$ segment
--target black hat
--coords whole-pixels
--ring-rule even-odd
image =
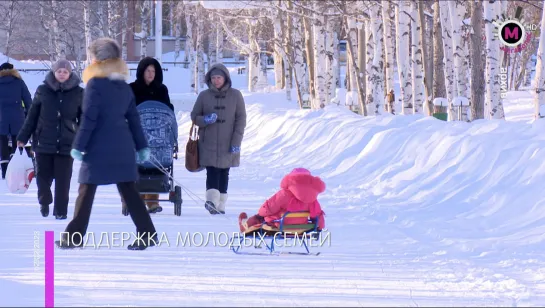
[[[0,65],[0,70],[10,70],[14,68],[14,67],[11,63],[5,62],[7,63],[2,63],[4,64]]]

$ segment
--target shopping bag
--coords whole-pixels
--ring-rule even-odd
[[[35,172],[34,167],[33,161],[26,151],[22,148],[17,148],[10,161],[6,173],[6,182],[10,193],[19,194],[24,194],[28,189],[34,177]]]
[[[201,167],[199,163],[198,138],[199,139],[198,133],[198,129],[195,125],[195,123],[192,123],[190,130],[189,140],[186,146],[185,161],[185,166],[188,171],[193,172],[199,172],[205,169]]]

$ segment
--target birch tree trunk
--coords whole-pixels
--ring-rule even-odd
[[[301,107],[309,101],[310,97],[309,84],[310,79],[308,75],[307,67],[304,61],[304,52],[303,48],[304,44],[304,34],[303,23],[300,16],[295,14],[290,17],[293,26],[291,29],[292,36],[291,43],[293,50],[293,65],[296,87],[298,87],[301,97]],[[287,1],[288,9],[292,9],[292,1]]]
[[[358,67],[363,68],[366,66],[364,65],[360,67],[356,61],[360,58],[357,52],[360,45],[358,39],[358,32],[356,20],[353,18],[347,18],[347,33],[348,39],[346,43],[347,47],[347,50],[352,50],[354,53],[354,57],[347,57],[347,65],[345,73],[347,77],[347,89],[346,100],[345,104],[353,111],[357,110],[359,106],[365,106],[365,99],[363,102],[359,102],[358,97],[358,84],[356,79],[358,72]]]
[[[441,21],[439,0],[435,0],[434,5],[433,29],[434,51],[434,57],[433,90],[433,98],[446,98],[445,76],[444,72],[445,66],[443,59],[444,55],[442,38]]]
[[[141,59],[145,58],[147,55],[147,39],[149,32],[149,20],[151,1],[149,0],[143,0],[141,5],[141,31],[139,35],[138,35],[140,39]]]
[[[104,37],[106,32],[105,29],[106,28],[104,20],[105,19],[104,12],[104,6],[105,2],[103,1],[98,1],[97,3],[96,1],[97,7],[97,17],[98,21],[97,24],[97,37]],[[149,1],[147,0],[141,0],[144,1]]]
[[[293,24],[289,14],[286,14],[282,20],[282,24],[286,27],[281,31],[283,42],[285,52],[282,57],[284,73],[284,84],[286,92],[286,99],[291,102],[292,98],[291,95],[293,80],[292,66],[293,60],[292,33]],[[301,99],[299,92],[298,96],[298,100]]]
[[[395,55],[394,52],[394,40],[392,36],[392,21],[390,17],[390,13],[392,9],[392,4],[389,2],[382,2],[382,14],[384,35],[385,51],[385,63],[386,69],[385,88],[385,92],[389,93],[394,90],[394,65],[393,60]],[[387,104],[387,112],[394,114],[395,112],[395,102]]]
[[[174,62],[176,62],[179,57],[181,49],[181,33],[182,29],[181,24],[182,17],[181,15],[182,11],[181,6],[179,4],[174,6],[175,9],[174,18],[175,43],[174,48]]]
[[[323,15],[319,14],[315,14],[313,38],[314,37],[314,55],[315,87],[315,99],[312,103],[312,108],[315,109],[323,108],[329,100],[328,89],[326,82],[327,74],[325,71],[326,66],[325,45],[325,19]],[[323,2],[314,2],[316,11],[323,13],[326,7]]]
[[[545,9],[542,12],[539,42],[537,54],[536,70],[535,74],[534,85],[535,89],[534,95],[535,117],[537,119],[545,117]]]
[[[204,9],[199,3],[196,8],[197,12],[196,17],[197,26],[196,53],[197,60],[196,67],[197,68],[196,75],[196,79],[195,84],[198,85],[198,90],[203,89],[205,85],[205,79],[204,58],[204,39],[205,35],[204,30]]]
[[[211,25],[212,29],[208,32],[208,44],[209,42],[208,49],[208,68],[209,68],[216,63],[218,62],[216,60],[217,56],[217,39],[216,34],[217,36],[217,31],[215,30],[216,26],[217,25]],[[211,18],[209,19],[213,19],[215,18]]]
[[[124,0],[121,4],[122,8],[123,16],[122,22],[123,20],[122,33],[122,58],[125,62],[127,59],[127,51],[128,39],[127,39],[129,23],[128,16],[128,6],[129,2]]]
[[[366,99],[365,101],[367,114],[371,115],[374,114],[373,97],[373,88],[372,84],[373,72],[373,58],[375,45],[374,44],[374,34],[372,30],[371,20],[365,21],[366,47],[366,58],[365,60],[366,64],[365,68],[366,76]]]
[[[452,105],[454,97],[456,94],[456,88],[454,66],[453,58],[454,58],[453,44],[452,35],[453,37],[452,27],[448,3],[447,1],[439,1],[441,19],[442,37],[444,57],[443,58],[445,83],[446,97],[449,105],[447,111],[449,120],[453,120],[454,115]]]
[[[384,44],[383,39],[383,32],[381,28],[382,21],[381,10],[377,4],[370,7],[370,28],[373,35],[373,44],[374,44],[372,65],[371,70],[372,74],[370,77],[370,86],[372,90],[372,100],[368,103],[372,108],[369,114],[378,115],[384,114],[384,75],[383,48]]]
[[[401,0],[396,8],[396,35],[397,39],[396,42],[398,71],[400,86],[400,91],[402,106],[402,115],[413,114],[413,106],[412,102],[413,100],[412,79],[411,72],[412,70],[410,54],[410,43],[409,39],[411,34],[411,26],[410,11],[411,13],[410,1]]]
[[[366,23],[360,22],[356,23],[357,31],[357,38],[355,38],[356,43],[352,42],[351,46],[357,45],[357,48],[353,48],[354,58],[351,58],[351,63],[354,63],[355,67],[352,75],[356,89],[353,93],[354,97],[357,93],[357,101],[361,110],[361,114],[364,116],[368,116],[366,95],[367,91],[367,79],[368,77],[366,69],[367,40]],[[363,11],[363,3],[360,3],[361,8]]]
[[[464,33],[463,21],[466,13],[465,1],[461,2],[456,0],[452,1],[448,1],[449,11],[451,19],[452,29],[452,36],[454,52],[454,62],[456,85],[455,90],[456,96],[459,96],[469,98],[470,96],[468,90],[468,74],[469,70],[468,63],[468,57],[466,41],[463,37]]]
[[[433,77],[430,72],[431,68],[431,64],[429,60],[428,49],[431,41],[426,34],[426,24],[424,14],[424,3],[422,0],[418,0],[416,4],[418,8],[418,28],[420,35],[420,42],[419,44],[421,52],[422,69],[422,73],[424,85],[423,102],[423,113],[427,115],[431,115],[433,110],[431,98],[432,88],[431,89],[432,83],[430,82]]]
[[[425,87],[423,79],[423,74],[422,51],[420,43],[420,32],[419,34],[420,20],[418,13],[417,2],[412,2],[411,19],[412,19],[411,26],[411,40],[412,74],[412,80],[414,93],[413,94],[413,110],[415,114],[423,114],[424,95]]]
[[[190,75],[189,77],[191,87],[196,94],[198,94],[198,88],[195,82],[195,72],[196,68],[195,61],[195,53],[193,33],[194,6],[187,5],[185,8],[185,19],[187,31],[186,30],[185,53],[185,57],[184,61],[189,63],[187,67]]]
[[[315,59],[313,49],[313,42],[312,27],[310,23],[309,18],[303,17],[304,32],[304,36],[306,56],[306,65],[308,70],[307,75],[309,79],[309,92],[310,96],[308,101],[311,103],[315,100],[316,95],[315,82]]]
[[[484,119],[484,94],[485,90],[484,67],[482,60],[482,40],[483,32],[482,34],[483,18],[483,6],[481,0],[471,0],[471,24],[473,28],[473,32],[471,35],[471,47],[470,51],[471,59],[471,109],[472,119]]]
[[[216,63],[223,63],[224,53],[224,35],[223,28],[218,26],[217,28],[216,26]]]
[[[117,26],[119,17],[118,18],[117,1],[113,0],[109,0],[107,3],[108,13],[108,36],[113,39],[116,39],[118,32]]]
[[[84,14],[84,20],[85,42],[85,50],[89,50],[88,49],[92,42],[91,25],[90,16],[90,7],[91,1],[89,0],[84,0],[83,2]],[[86,52],[87,57],[86,58],[86,66],[90,64],[91,62],[91,58],[88,52]]]
[[[273,55],[274,63],[275,85],[276,89],[283,89],[285,86],[284,82],[285,82],[283,66],[282,52],[280,50],[280,44],[274,44],[274,51]],[[274,41],[277,42],[282,42],[282,28],[283,24],[282,15],[282,11],[278,9],[275,10],[273,23]]]
[[[328,97],[326,104],[332,103],[330,102],[336,95],[336,88],[337,83],[336,76],[336,67],[338,64],[338,58],[335,57],[335,53],[334,51],[337,45],[335,45],[335,21],[332,17],[328,16],[325,20],[326,26],[325,36],[325,40],[326,74],[326,82]]]

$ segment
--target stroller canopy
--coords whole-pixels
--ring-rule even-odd
[[[176,118],[174,112],[166,105],[157,101],[145,101],[137,106],[141,121],[144,133],[147,138],[151,153],[150,160],[138,165],[145,168],[157,168],[153,165],[159,162],[162,167],[170,167],[173,163],[173,154],[174,150],[177,145],[178,135],[178,128]]]

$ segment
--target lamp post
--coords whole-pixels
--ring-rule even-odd
[[[160,63],[162,62],[162,0],[156,0],[155,3],[156,7],[155,8],[155,17],[156,15],[155,22],[155,56],[156,60]]]

